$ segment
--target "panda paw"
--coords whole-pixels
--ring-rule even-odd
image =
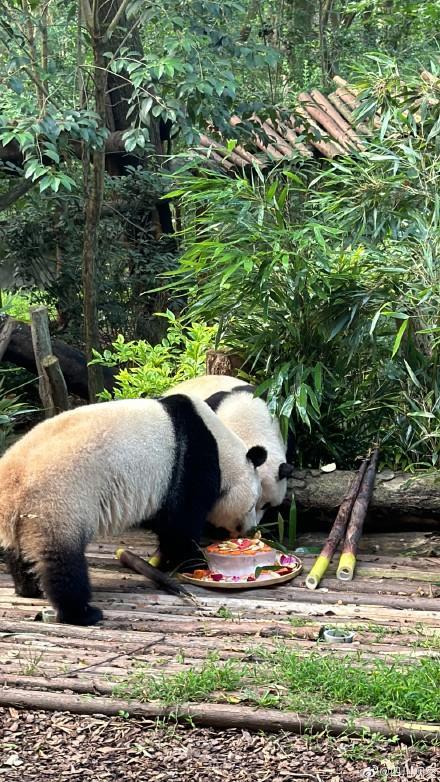
[[[96,624],[103,619],[103,612],[98,608],[88,605],[87,605],[83,611],[79,613],[71,614],[61,611],[63,610],[58,611],[57,620],[59,623],[79,625],[80,626],[87,626]]]

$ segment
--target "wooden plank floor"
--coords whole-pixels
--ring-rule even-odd
[[[314,560],[312,556],[303,556],[304,570],[294,581],[278,587],[226,593],[199,588],[190,588],[198,601],[197,605],[160,592],[142,577],[122,569],[114,555],[116,548],[124,544],[143,557],[155,551],[155,540],[149,534],[137,529],[117,539],[99,541],[89,547],[88,554],[94,594],[93,603],[103,609],[106,617],[100,627],[88,628],[35,623],[34,618],[46,601],[17,598],[4,565],[0,562],[0,683],[6,688],[58,690],[66,687],[66,679],[81,684],[82,691],[110,693],[115,682],[123,681],[141,662],[152,675],[170,674],[193,667],[198,669],[213,651],[222,660],[246,660],[252,647],[273,647],[280,640],[303,656],[313,651],[342,655],[359,652],[386,659],[398,654],[410,661],[421,656],[440,656],[440,557],[418,555],[418,551],[437,550],[440,537],[432,533],[409,533],[363,536],[355,579],[350,583],[340,583],[335,577],[337,556],[320,588],[313,593],[304,587],[304,579]],[[323,624],[345,624],[356,632],[353,644],[317,644],[318,631]],[[308,535],[298,540],[298,546],[322,543],[323,535]]]

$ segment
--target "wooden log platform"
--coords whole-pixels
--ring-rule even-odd
[[[282,645],[302,658],[313,653],[343,657],[363,655],[367,667],[379,659],[399,658],[403,666],[425,657],[440,662],[440,558],[418,555],[419,544],[429,535],[438,544],[436,533],[405,532],[370,536],[366,533],[359,543],[357,572],[353,581],[345,584],[336,580],[337,553],[316,592],[305,589],[305,578],[315,559],[311,554],[301,555],[305,569],[294,581],[276,587],[228,592],[189,587],[198,604],[162,592],[141,576],[122,568],[115,556],[115,550],[122,545],[145,557],[154,553],[156,538],[143,530],[133,530],[119,537],[95,542],[87,549],[95,603],[104,611],[105,618],[99,627],[87,628],[35,622],[35,616],[48,602],[16,597],[9,574],[0,558],[0,705],[115,714],[121,711],[160,717],[170,712],[161,701],[125,700],[113,689],[141,666],[144,674],[156,678],[171,676],[183,671],[199,670],[214,656],[220,666],[231,661],[242,664]],[[348,721],[340,716],[350,710],[342,705],[334,715],[300,715],[284,710],[265,709],[238,697],[236,705],[222,692],[211,694],[204,705],[188,704],[186,711],[197,724],[233,726],[242,720],[250,728],[301,730],[304,725],[321,729],[326,722],[330,732],[342,732]],[[440,722],[425,724],[382,720],[371,721],[372,729],[399,735],[404,739],[432,736],[440,731]],[[352,644],[332,644],[317,642],[321,627],[341,624],[356,633]],[[319,546],[325,540],[325,533],[312,533],[299,538],[297,546]],[[368,719],[348,722],[354,732],[368,728]],[[179,714],[186,710],[179,704]]]

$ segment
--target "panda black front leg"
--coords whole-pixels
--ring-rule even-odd
[[[16,595],[21,597],[32,598],[40,598],[42,594],[38,578],[33,571],[33,564],[24,560],[19,554],[7,548],[4,552],[4,558],[13,579]]]
[[[196,567],[206,565],[202,555],[197,541],[193,541],[185,537],[178,536],[174,535],[160,535],[160,548],[161,556],[160,569],[166,570],[193,571]]]
[[[47,597],[57,611],[57,622],[85,626],[95,624],[103,618],[103,614],[101,610],[90,605],[91,592],[85,555],[83,550],[70,551],[69,550],[45,552],[41,567],[41,583]]]

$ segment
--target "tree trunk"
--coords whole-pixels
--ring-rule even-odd
[[[330,19],[333,8],[334,0],[320,0],[319,9],[319,40],[322,78],[325,85],[331,79],[334,74],[328,38],[329,26]]]
[[[375,486],[370,504],[371,509],[401,514],[412,514],[416,516],[429,515],[440,518],[440,494],[438,473],[417,477],[410,473],[384,471],[376,476]],[[297,470],[289,482],[289,488],[294,494],[297,504],[303,509],[331,511],[338,509],[356,475],[354,472],[337,470],[330,473],[325,473],[318,470]]]
[[[95,150],[93,154],[93,170],[87,173],[85,179],[85,217],[82,264],[83,302],[84,324],[84,336],[86,359],[88,363],[93,357],[93,349],[100,350],[97,302],[96,294],[97,286],[96,260],[97,248],[97,237],[103,194],[104,170],[104,155],[102,151]],[[96,396],[103,388],[103,380],[102,367],[94,365],[88,368],[88,374],[89,398],[91,402],[96,401]],[[85,161],[84,168],[89,167],[89,161]],[[90,183],[90,174],[92,178],[92,183]]]
[[[104,147],[92,150],[92,170],[90,166],[90,158],[84,147],[83,163],[85,198],[85,219],[83,245],[82,269],[84,320],[84,335],[86,359],[90,361],[93,357],[93,349],[100,349],[97,301],[97,278],[96,265],[98,238],[98,232],[104,192],[105,154]],[[106,127],[105,97],[106,93],[106,62],[104,56],[104,31],[101,27],[99,17],[99,9],[102,3],[93,3],[92,18],[90,17],[90,5],[84,14],[92,40],[94,63],[95,110],[100,120],[102,127]],[[103,390],[103,378],[102,367],[95,365],[88,368],[89,386],[89,398],[91,402],[96,401],[97,394]]]

